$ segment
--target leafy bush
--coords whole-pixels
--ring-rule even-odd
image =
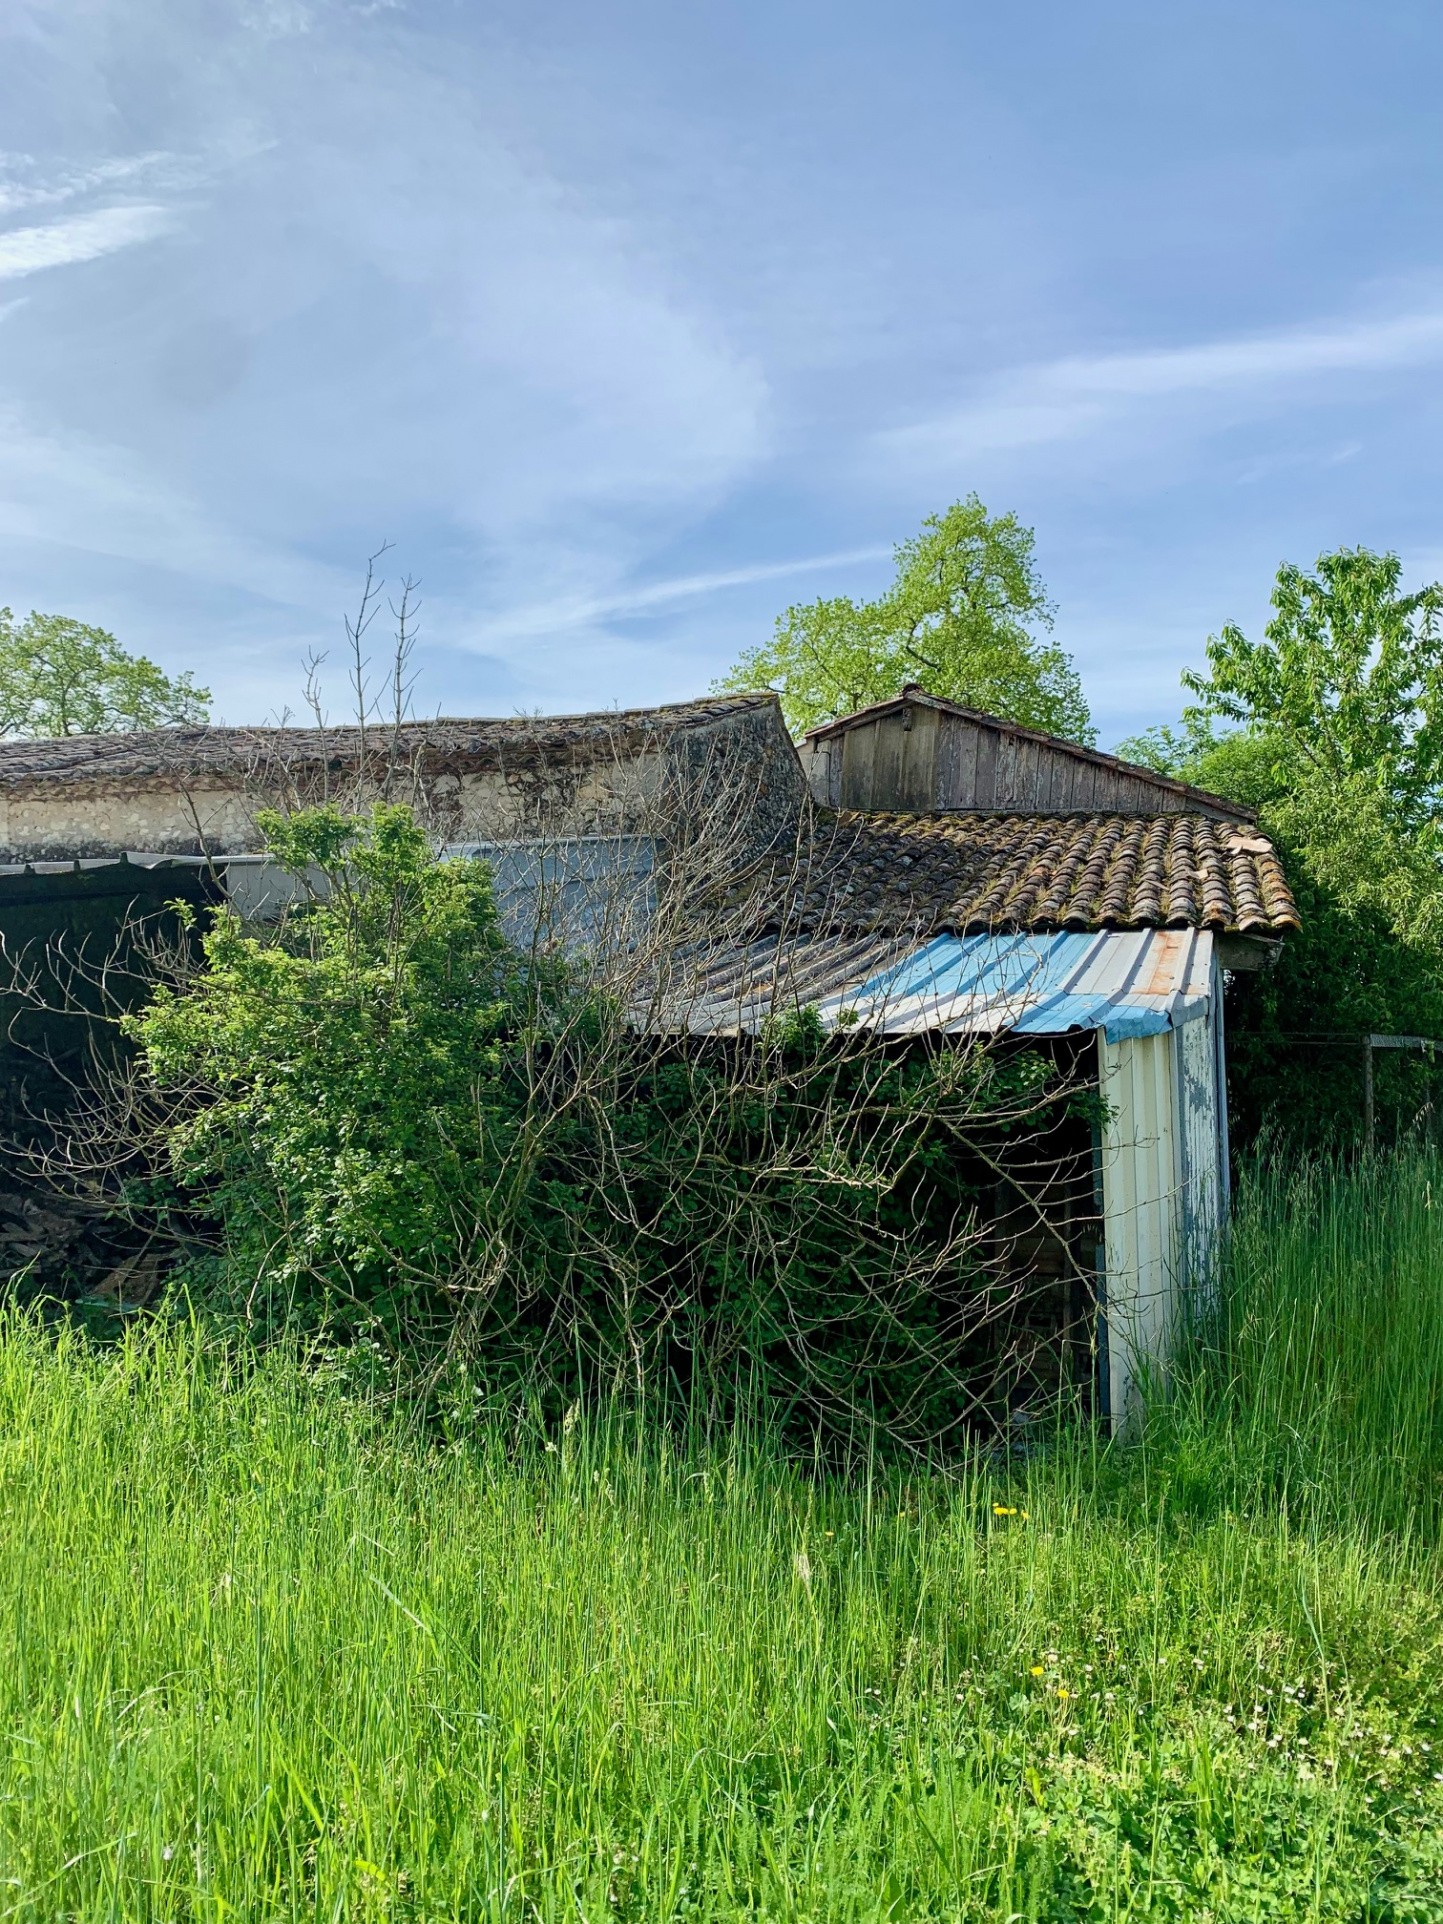
[[[452,1272],[468,1225],[457,1209],[482,1207],[486,1173],[504,1166],[520,1115],[506,1072],[504,1044],[524,1028],[526,988],[501,936],[486,874],[476,863],[438,863],[408,810],[382,806],[361,833],[333,807],[261,821],[273,854],[299,877],[319,877],[324,892],[288,918],[277,940],[247,931],[235,914],[222,914],[202,937],[205,968],[178,988],[162,984],[145,1010],[125,1020],[155,1085],[176,1099],[166,1133],[173,1170],[224,1222],[226,1273],[246,1279],[249,1301],[309,1317],[334,1314],[346,1300],[395,1323],[408,1289]]]
[[[667,1039],[637,1032],[624,994],[539,953],[522,958],[504,942],[485,867],[438,859],[409,811],[382,804],[361,822],[324,808],[263,822],[273,853],[311,886],[306,900],[270,932],[223,914],[200,938],[205,960],[124,1020],[160,1114],[156,1146],[179,1192],[214,1223],[214,1254],[191,1270],[192,1286],[261,1333],[297,1324],[348,1340],[367,1332],[391,1355],[464,1362],[485,1387],[526,1383],[554,1400],[619,1380],[662,1380],[708,1398],[756,1395],[854,1426],[878,1419],[914,1438],[936,1436],[1035,1363],[1025,1345],[999,1366],[997,1334],[1019,1308],[1019,1286],[989,1263],[975,1207],[1001,1141],[1053,1120],[1067,1082],[1045,1059],[973,1049],[901,1052],[858,1033],[830,1039],[806,1010],[752,1037]]]

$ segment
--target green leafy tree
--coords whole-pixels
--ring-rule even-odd
[[[146,729],[168,725],[205,723],[211,691],[196,685],[189,672],[170,678],[148,657],[130,655],[109,632],[66,617],[32,612],[18,623],[8,608],[0,608],[0,734],[39,737]]]
[[[1435,584],[1404,594],[1398,557],[1348,549],[1320,557],[1313,575],[1289,564],[1279,570],[1263,641],[1252,642],[1232,623],[1207,643],[1208,672],[1187,671],[1182,681],[1198,700],[1184,712],[1181,729],[1157,729],[1122,748],[1125,752],[1256,806],[1341,905],[1379,914],[1395,928],[1397,939],[1431,949],[1443,934],[1443,589]]]
[[[1193,726],[1219,718],[1240,727],[1264,746],[1279,793],[1302,780],[1371,794],[1400,826],[1431,834],[1437,823],[1443,785],[1443,588],[1434,583],[1408,595],[1402,592],[1400,558],[1357,549],[1323,555],[1313,575],[1289,564],[1279,569],[1263,641],[1253,643],[1232,623],[1207,643],[1209,673],[1186,672],[1183,684],[1200,699]]]
[[[1239,982],[1230,1014],[1234,1095],[1244,1135],[1268,1128],[1298,1142],[1335,1140],[1355,1134],[1361,1110],[1361,1051],[1344,1040],[1370,1033],[1443,1034],[1443,587],[1403,592],[1399,557],[1357,549],[1323,555],[1312,573],[1287,564],[1278,573],[1263,639],[1254,642],[1232,623],[1207,642],[1207,672],[1186,672],[1183,683],[1196,698],[1176,728],[1156,729],[1120,747],[1123,753],[1256,808],[1284,857],[1303,915],[1303,930],[1285,943],[1277,968]],[[1417,1112],[1428,1070],[1420,1061],[1391,1058],[1381,1069],[1397,1123]]]
[[[1032,632],[1051,627],[1053,610],[1036,569],[1033,534],[1011,513],[991,518],[975,494],[925,521],[919,534],[897,546],[895,580],[878,600],[859,602],[843,595],[791,607],[778,619],[772,640],[746,651],[717,686],[719,690],[772,686],[779,692],[789,724],[798,732],[897,693],[906,682],[922,683],[930,692],[1078,742],[1096,740],[1077,672],[1067,653]]]

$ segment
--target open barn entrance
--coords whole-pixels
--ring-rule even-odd
[[[0,1241],[0,1276],[16,1278],[20,1300],[42,1297],[74,1301],[94,1297],[120,1308],[150,1293],[159,1267],[147,1261],[146,1238],[114,1214],[116,1184],[51,1184],[38,1168],[93,1104],[96,1070],[124,1050],[109,1016],[138,1002],[144,990],[138,945],[154,935],[178,936],[181,926],[170,905],[184,901],[203,918],[219,898],[219,888],[205,865],[155,860],[147,863],[120,860],[38,863],[0,872]]]

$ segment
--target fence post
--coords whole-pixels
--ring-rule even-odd
[[[1364,1140],[1365,1152],[1371,1156],[1375,1145],[1374,1049],[1373,1037],[1369,1034],[1363,1040],[1364,1058]]]

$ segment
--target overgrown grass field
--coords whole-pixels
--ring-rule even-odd
[[[1360,1173],[1254,1182],[1240,1207],[1225,1318],[1139,1445],[1119,1451],[1067,1436],[1021,1465],[909,1473],[875,1464],[844,1477],[789,1462],[760,1439],[664,1441],[620,1416],[544,1440],[511,1425],[444,1447],[278,1357],[246,1369],[174,1325],[132,1335],[118,1352],[11,1321],[0,1338],[0,1915],[7,1919],[1367,1919],[1443,1919],[1443,1406],[1443,1170],[1415,1158]]]

